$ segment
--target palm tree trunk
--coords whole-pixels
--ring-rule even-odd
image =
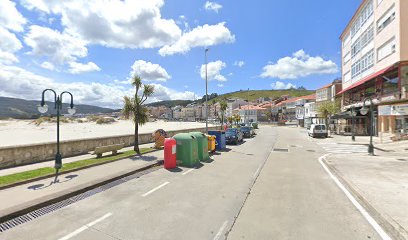
[[[134,116],[135,128],[134,138],[135,136],[134,143],[134,151],[138,154],[140,154],[140,152],[138,138],[139,123],[137,118],[137,114],[135,112]]]

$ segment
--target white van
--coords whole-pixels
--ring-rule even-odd
[[[308,129],[308,135],[314,138],[315,137],[323,137],[327,138],[328,136],[328,132],[327,127],[323,124],[312,124],[310,127],[309,131]]]

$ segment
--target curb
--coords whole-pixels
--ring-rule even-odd
[[[371,203],[358,192],[357,187],[345,180],[339,171],[331,164],[327,161],[329,157],[326,157],[322,159],[326,165],[330,170],[347,189],[369,213],[384,229],[385,231],[391,235],[392,239],[401,240],[408,240],[408,232],[394,220],[386,215],[380,213],[375,207],[371,205]]]
[[[8,185],[0,186],[0,191],[6,189],[33,182],[45,179],[47,178],[56,177],[55,173],[51,174],[50,174],[22,181],[14,183]],[[58,173],[58,177],[59,176],[69,173],[78,171],[98,166],[111,163],[128,158],[133,156],[126,156],[128,157],[123,157],[110,161],[103,162],[77,168]],[[154,150],[144,153],[143,153],[139,155],[144,155],[150,153],[157,152],[155,151],[159,151],[162,149],[154,149]],[[138,156],[136,155],[138,154],[134,155],[134,156]],[[86,160],[88,159],[83,159]],[[80,161],[82,160],[77,160]]]
[[[123,173],[114,177],[109,178],[96,183],[92,183],[87,186],[59,196],[54,197],[43,202],[35,204],[31,206],[20,209],[13,212],[0,217],[0,223],[2,223],[23,215],[41,208],[61,201],[96,188],[107,184],[122,178],[141,172],[145,171],[152,168],[157,167],[163,164],[163,160],[158,160],[153,163],[125,173]]]

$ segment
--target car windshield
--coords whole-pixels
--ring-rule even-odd
[[[250,127],[242,127],[241,130],[244,131],[250,131]]]

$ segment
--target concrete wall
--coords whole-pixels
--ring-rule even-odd
[[[0,169],[5,168],[34,163],[52,160],[55,158],[56,150],[56,142],[50,143],[34,144],[14,146],[0,147]],[[95,138],[75,140],[63,141],[60,142],[60,151],[63,157],[70,157],[83,154],[86,154],[95,149],[95,147],[121,143],[125,143],[125,146],[134,146],[134,135],[123,135],[121,136],[115,136]],[[152,142],[152,133],[139,134],[139,144],[143,144]],[[205,128],[197,128],[193,129],[186,129],[174,131],[169,131],[167,132],[170,137],[178,133],[198,131],[205,132]],[[210,131],[216,129],[216,127],[209,127]]]

